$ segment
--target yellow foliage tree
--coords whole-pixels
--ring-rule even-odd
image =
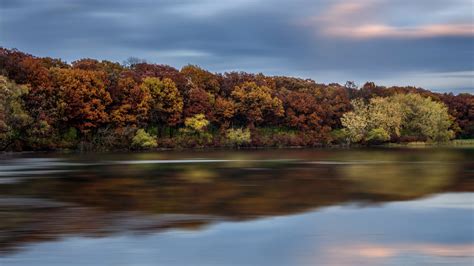
[[[148,77],[143,80],[141,87],[150,94],[150,116],[152,122],[161,126],[164,125],[175,126],[182,121],[181,119],[183,108],[183,98],[175,84],[171,79],[165,78],[163,80],[153,77]]]
[[[282,101],[276,97],[273,97],[271,93],[271,89],[265,86],[259,86],[254,82],[246,82],[239,86],[236,86],[234,90],[231,94],[232,99],[235,101],[236,113],[241,116],[239,117],[247,123],[249,127],[254,127],[262,122],[267,118],[269,121],[273,117],[279,117],[283,116],[284,112]]]

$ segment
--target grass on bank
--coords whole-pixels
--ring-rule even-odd
[[[439,143],[435,142],[431,142],[417,141],[402,143],[391,143],[387,144],[387,146],[392,147],[421,147],[419,148],[426,147],[470,147],[468,148],[474,147],[474,139],[455,139],[453,140]]]

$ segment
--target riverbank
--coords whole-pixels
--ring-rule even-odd
[[[421,142],[387,143],[374,145],[352,144],[326,144],[302,146],[277,146],[273,145],[269,146],[228,146],[224,145],[218,146],[200,146],[188,147],[184,146],[170,147],[162,147],[139,149],[115,148],[85,149],[78,148],[76,149],[59,149],[37,150],[11,151],[2,151],[1,154],[21,154],[50,152],[69,153],[107,152],[156,152],[179,151],[224,151],[239,150],[244,151],[261,150],[306,149],[325,149],[329,150],[338,149],[344,150],[348,149],[379,148],[474,148],[474,139],[456,139],[448,142],[439,143],[429,142]]]
[[[470,147],[468,148],[474,147],[474,139],[457,139],[446,142],[437,143],[433,142],[417,142],[395,143],[391,143],[383,145],[383,146],[390,147],[409,147],[413,148],[436,147]]]

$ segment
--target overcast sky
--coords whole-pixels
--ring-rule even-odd
[[[270,75],[288,75],[314,79],[318,82],[343,82],[353,80],[360,84],[369,80],[385,85],[414,85],[436,90],[474,93],[474,0],[249,0],[19,0],[0,0],[0,46],[19,49],[38,56],[59,57],[69,62],[86,57],[111,60],[121,62],[131,56],[146,59],[150,62],[168,64],[178,68],[189,63],[199,65],[214,72],[237,70],[260,72]]]

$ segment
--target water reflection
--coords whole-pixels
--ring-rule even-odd
[[[146,258],[129,257],[122,265],[154,265],[153,261],[179,265],[197,264],[274,265],[315,264],[314,259],[330,265],[364,264],[369,261],[399,264],[414,264],[436,258],[468,256],[459,262],[473,262],[467,253],[472,250],[473,237],[472,193],[458,193],[473,191],[474,166],[472,149],[402,150],[277,150],[271,151],[159,153],[129,154],[43,155],[41,159],[32,159],[26,155],[10,157],[5,156],[0,167],[0,255],[2,265],[60,265],[61,257],[97,256],[97,261],[104,260],[102,264],[121,265],[119,261],[115,264],[84,246],[93,246],[105,253],[131,252],[123,249],[141,249]],[[189,254],[195,248],[216,258],[216,248],[225,251],[217,260],[200,259]],[[57,262],[46,256],[55,249],[60,250]],[[418,199],[441,193],[452,196],[429,198],[428,203]],[[247,244],[265,253],[249,256],[253,251],[246,249]],[[248,261],[232,260],[245,250]],[[278,260],[269,259],[266,255],[279,253]],[[103,250],[103,241],[111,244],[111,250]],[[72,253],[61,248],[68,245],[75,249]],[[166,250],[169,257],[164,255],[155,248]],[[163,255],[170,261],[158,259],[157,254]],[[199,249],[200,241],[210,241]],[[241,233],[247,234],[248,239],[242,239]],[[44,252],[37,257],[34,252]],[[385,203],[407,201],[402,203]]]

